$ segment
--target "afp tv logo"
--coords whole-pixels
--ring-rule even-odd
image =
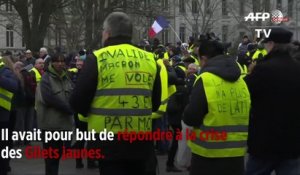
[[[249,16],[244,17],[245,19],[245,21],[265,21],[270,19],[270,20],[272,23],[277,25],[283,22],[287,22],[289,21],[288,17],[284,17],[281,11],[279,10],[274,10],[270,13],[272,14],[265,12],[257,12],[255,13],[251,12],[247,15]],[[272,29],[255,29],[255,31],[258,37],[260,38],[261,31],[264,35],[266,39],[267,38],[270,36],[271,30]]]

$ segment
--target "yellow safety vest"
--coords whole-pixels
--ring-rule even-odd
[[[11,103],[13,95],[14,94],[10,92],[5,89],[0,87],[0,107],[1,107],[9,111],[11,110]]]
[[[0,107],[1,107],[9,111],[11,110],[11,103],[13,95],[13,93],[5,89],[0,87]],[[5,65],[3,61],[1,55],[0,57],[0,68],[4,67]]]
[[[154,58],[154,54],[140,49],[128,44],[118,44],[120,45],[109,46],[96,51],[93,54],[97,57],[98,79],[97,91],[92,102],[90,111],[88,115],[88,131],[93,129],[98,132],[106,128],[109,131],[116,133],[119,131],[123,131],[126,129],[129,131],[152,131],[152,91],[157,70],[156,62]]]
[[[261,53],[264,58],[267,54],[267,50],[265,49],[259,50],[261,49],[257,49],[255,53],[253,54],[252,59],[253,61],[259,58],[259,56]]]
[[[165,52],[164,55],[164,59],[169,59],[169,57],[168,52]]]
[[[188,47],[188,52],[191,52],[189,53],[193,52],[194,47],[195,47],[193,43],[192,45]]]
[[[248,56],[250,56],[250,52],[248,51],[246,52],[246,56],[250,57]]]
[[[30,72],[34,72],[37,84],[38,83],[40,82],[42,77],[39,71],[34,67],[30,70]]]
[[[186,69],[187,71],[186,67],[179,65],[178,67],[184,72],[186,73]]]
[[[215,158],[244,156],[246,152],[246,144],[248,133],[249,110],[250,106],[250,95],[246,84],[242,78],[240,78],[235,82],[228,82],[217,76],[211,73],[206,72],[198,76],[197,81],[201,76],[208,105],[208,112],[205,116],[202,125],[198,127],[194,127],[193,130],[196,134],[196,139],[187,142],[193,153],[204,157]],[[201,139],[200,133],[205,131],[224,132],[228,133],[226,141],[220,140],[217,141],[212,139],[206,140]]]
[[[76,68],[69,68],[68,71],[73,73],[77,73],[78,71],[78,69]]]
[[[199,61],[195,56],[191,55],[190,55],[193,60],[194,58],[194,64],[196,64],[196,65],[200,66],[200,62]]]
[[[168,86],[168,75],[167,70],[164,64],[162,59],[159,59],[158,58],[157,63],[160,67],[160,71],[161,85],[161,103],[159,107],[158,111],[152,113],[152,118],[155,119],[162,117],[163,115],[166,111],[167,107],[167,103],[170,96],[176,92],[176,86],[174,85]]]
[[[244,78],[248,73],[248,67],[245,65],[241,66],[241,64],[237,62],[238,65],[240,69],[241,73],[241,77]]]
[[[83,116],[82,114],[78,114],[78,120],[84,122],[88,122],[88,118]]]

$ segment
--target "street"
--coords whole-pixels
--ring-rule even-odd
[[[21,159],[12,159],[10,164],[12,169],[12,171],[8,174],[11,175],[43,175],[45,174],[44,169],[45,164],[43,159],[29,159],[23,158]],[[76,169],[75,166],[75,160],[66,160],[62,161],[61,159],[60,164],[59,175],[95,175],[99,174],[99,170],[97,169],[87,169],[86,166],[87,165],[86,161],[84,162],[85,166],[85,168],[80,169]],[[158,156],[157,159],[158,157],[159,166],[157,175],[188,175],[188,171],[185,170],[181,173],[174,173],[172,172],[168,173],[164,170],[166,170],[166,165],[167,155],[162,155],[164,156]]]

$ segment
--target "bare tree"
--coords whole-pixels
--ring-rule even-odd
[[[220,18],[215,14],[220,8],[221,1],[217,0],[216,1],[206,0],[186,0],[185,3],[186,3],[187,11],[183,16],[191,28],[188,28],[193,34],[198,35],[201,33],[205,33],[208,32],[215,22],[217,22]]]
[[[51,16],[56,10],[61,8],[69,4],[73,0],[8,0],[14,7],[21,19],[22,23],[22,29],[23,39],[26,45],[26,47],[31,49],[36,52],[44,44],[44,40],[46,35],[47,29],[49,25],[49,21]]]
[[[170,14],[169,4],[163,4],[162,0],[151,0],[153,1],[147,0],[143,1],[137,0],[127,0],[126,6],[127,4],[126,10],[128,13],[134,15],[134,21],[133,19],[135,30],[138,31],[142,31],[142,37],[147,38],[149,28],[150,28],[155,19],[159,16],[163,16],[168,19],[173,17]]]
[[[157,16],[162,15],[168,17],[167,12],[163,10],[161,4],[161,0],[147,0],[143,1],[139,0],[86,0],[85,9],[86,7],[85,24],[86,28],[85,39],[86,47],[92,49],[99,48],[101,41],[101,36],[103,25],[104,20],[108,14],[114,11],[123,11],[132,16],[133,18],[133,25],[135,31],[143,31],[143,37],[146,37],[149,28],[151,24]]]
[[[86,13],[85,16],[85,28],[86,26],[85,35],[85,40],[86,48],[90,49],[94,49],[99,48],[99,47],[101,43],[101,35],[103,26],[103,22],[107,15],[117,9],[122,7],[124,5],[122,0],[117,0],[119,1],[113,0],[86,0],[85,9]]]
[[[79,49],[83,47],[85,28],[85,1],[79,0],[73,0],[69,5],[56,11],[56,13],[52,16],[51,20],[51,24],[49,28],[48,32],[52,31],[52,33],[62,33],[63,37],[59,39],[64,39],[66,42],[67,51],[72,51],[75,49]],[[61,44],[62,40],[57,43]]]

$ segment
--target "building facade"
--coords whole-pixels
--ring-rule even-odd
[[[165,29],[157,35],[163,44],[168,42],[175,43],[178,41],[187,42],[190,36],[197,37],[208,32],[213,32],[223,41],[235,44],[241,41],[242,36],[246,34],[251,38],[255,37],[255,28],[262,28],[273,25],[270,21],[262,22],[255,22],[245,21],[245,17],[251,12],[271,12],[276,9],[281,11],[289,20],[280,24],[287,26],[290,30],[294,32],[294,39],[299,41],[299,17],[298,10],[299,4],[298,0],[257,0],[257,4],[253,5],[253,0],[162,0],[110,0],[105,5],[107,9],[114,3],[118,2],[118,8],[128,13],[132,18],[134,22],[134,32],[133,43],[138,44],[144,39],[148,39],[148,31],[155,19],[155,17],[160,15],[166,17],[171,26]],[[3,3],[0,9],[0,18],[1,22],[0,29],[0,51],[9,50],[16,53],[26,48],[22,39],[21,23],[12,5],[8,3]],[[84,47],[84,22],[79,30],[80,33],[73,31],[71,25],[75,14],[70,12],[74,11],[69,8],[67,14],[59,24],[50,24],[48,33],[44,42],[45,46],[52,49],[58,46],[66,47],[68,52],[73,47]],[[74,41],[69,37],[76,37],[79,39]],[[66,24],[70,24],[70,28],[64,28]],[[79,45],[74,45],[75,42]]]

